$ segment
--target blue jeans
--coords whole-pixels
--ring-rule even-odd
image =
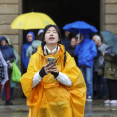
[[[80,65],[80,68],[82,72],[86,83],[87,89],[87,96],[89,96],[93,97],[93,68],[85,66],[81,67]]]

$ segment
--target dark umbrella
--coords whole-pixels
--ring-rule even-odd
[[[101,35],[102,35],[105,41],[108,45],[112,47],[112,52],[116,54],[117,54],[117,36],[110,31],[101,31]]]
[[[0,52],[0,84],[4,85],[8,79],[8,70],[7,72],[8,68],[6,67],[8,67],[6,62],[3,57],[1,51]]]

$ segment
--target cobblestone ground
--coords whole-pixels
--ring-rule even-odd
[[[84,117],[117,117],[117,105],[105,105],[103,101],[105,100],[95,100],[91,102],[86,102],[85,115]],[[14,105],[12,106],[5,106],[4,103],[5,103],[4,101],[0,99],[0,117],[28,117],[28,107],[26,105],[26,99],[16,99],[12,101]]]

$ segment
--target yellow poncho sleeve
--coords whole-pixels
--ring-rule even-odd
[[[27,100],[30,100],[32,97],[32,82],[34,74],[38,72],[39,69],[37,67],[37,57],[34,55],[36,54],[32,55],[28,66],[27,72],[24,74],[23,75],[20,80],[22,87],[24,93],[27,98]]]

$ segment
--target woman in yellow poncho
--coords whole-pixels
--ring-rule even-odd
[[[47,25],[44,31],[43,37],[43,41],[42,45],[38,47],[38,51],[34,54],[31,57],[28,67],[27,71],[22,77],[20,81],[21,81],[22,87],[24,93],[27,98],[27,104],[30,108],[29,113],[29,117],[82,117],[84,116],[84,112],[86,96],[86,87],[84,79],[80,69],[76,66],[74,59],[70,56],[68,52],[65,52],[64,46],[60,44],[61,40],[60,32],[57,26],[53,25]],[[47,58],[50,57],[54,57],[56,62],[56,63],[51,64],[47,63]]]

